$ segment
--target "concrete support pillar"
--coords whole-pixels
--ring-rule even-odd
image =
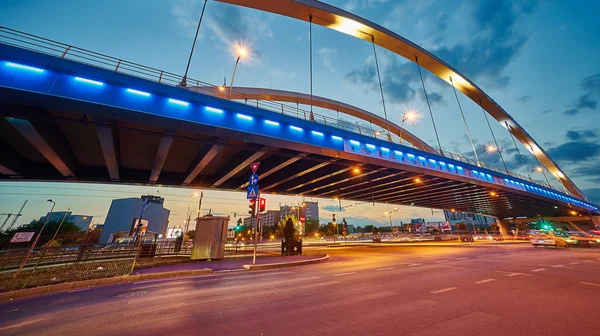
[[[500,232],[504,238],[506,238],[510,237],[510,227],[508,221],[504,220],[499,220],[498,218],[497,222]]]

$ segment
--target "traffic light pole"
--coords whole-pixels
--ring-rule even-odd
[[[256,264],[257,246],[258,226],[258,216],[256,215],[258,211],[255,211],[259,208],[259,204],[255,201],[255,204],[253,213],[251,216],[252,220],[253,218],[255,223],[254,238],[254,244],[253,261],[253,265]],[[260,201],[260,193],[259,193],[256,200]]]

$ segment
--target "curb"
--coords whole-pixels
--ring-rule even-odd
[[[131,283],[141,281],[193,276],[215,274],[233,273],[247,271],[279,268],[306,265],[321,262],[329,258],[329,254],[322,257],[309,260],[298,261],[287,263],[280,263],[256,265],[243,265],[244,269],[239,269],[215,271],[209,268],[194,270],[186,270],[166,272],[128,275],[106,278],[77,281],[30,288],[8,292],[0,293],[0,302],[4,302],[38,295],[62,292],[74,290],[124,283]]]
[[[158,273],[140,274],[129,275],[106,278],[77,281],[30,288],[8,292],[0,293],[0,302],[4,302],[27,297],[45,294],[55,293],[87,288],[124,283],[131,283],[139,281],[171,278],[187,276],[205,275],[213,273],[212,269],[206,268],[205,269],[181,271],[163,272]]]
[[[244,268],[250,271],[255,270],[259,270],[272,269],[289,267],[305,265],[319,263],[330,258],[329,254],[319,258],[307,260],[298,261],[286,263],[274,263],[270,264],[250,265],[243,265]]]

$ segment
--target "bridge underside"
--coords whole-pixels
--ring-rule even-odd
[[[6,180],[72,181],[153,185],[187,186],[195,188],[210,188],[243,191],[249,174],[249,162],[261,161],[259,170],[261,191],[267,193],[329,198],[339,197],[344,200],[388,203],[396,205],[409,205],[489,214],[497,217],[532,216],[539,213],[548,216],[567,216],[570,210],[560,202],[555,203],[517,190],[491,189],[487,186],[431,175],[422,170],[410,171],[378,165],[367,160],[354,161],[336,151],[260,136],[151,115],[113,112],[106,118],[108,107],[100,107],[81,102],[59,103],[50,106],[38,104],[26,94],[2,88],[0,95],[0,178]],[[15,94],[22,95],[18,101],[28,104],[15,104]]]

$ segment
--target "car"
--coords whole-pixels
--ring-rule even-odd
[[[583,232],[577,231],[568,231],[564,233],[567,244],[572,245],[583,247],[590,247],[590,242],[593,238],[591,236]]]
[[[493,241],[494,239],[495,238],[491,235],[487,234],[475,234],[477,235],[473,235],[473,239],[479,241]]]
[[[459,234],[459,240],[462,242],[474,242],[475,240],[473,235],[471,234]]]
[[[592,243],[600,244],[600,230],[590,230],[588,233],[588,234],[590,237]]]
[[[548,232],[548,233],[541,232],[537,232],[530,235],[530,241],[533,247],[546,246],[560,247],[558,246],[568,247],[568,245],[565,238],[559,233]]]

